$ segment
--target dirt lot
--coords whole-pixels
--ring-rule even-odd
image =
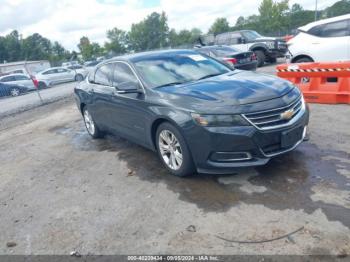
[[[76,249],[82,254],[288,254],[350,254],[350,105],[311,105],[310,141],[302,144],[295,151],[274,159],[265,167],[238,170],[236,174],[221,176],[194,175],[188,178],[177,178],[168,174],[154,153],[117,137],[110,136],[103,140],[91,140],[84,129],[82,120],[72,98],[64,100],[0,120],[0,254],[67,254]],[[297,230],[294,234],[275,241],[252,244],[228,242],[217,237],[240,241],[258,241],[276,238]]]

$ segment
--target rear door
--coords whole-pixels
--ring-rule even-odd
[[[26,87],[30,89],[34,89],[35,87],[32,80],[28,77],[24,75],[15,75],[15,79],[16,79],[15,83],[21,86],[22,86]]]
[[[49,84],[49,85],[58,83],[59,81],[59,75],[57,71],[57,69],[50,69],[46,71],[42,73],[42,74],[44,78]]]
[[[321,25],[316,26],[310,29],[308,33],[313,36],[311,43],[311,47],[313,55],[315,61],[341,61],[350,60],[350,40],[349,19],[340,21],[332,22]]]
[[[57,70],[58,76],[58,80],[61,82],[73,81],[74,79],[75,73],[71,70],[66,69],[62,68],[58,68]]]
[[[111,100],[114,93],[115,89],[112,85],[111,79],[114,65],[110,63],[101,65],[97,68],[94,74],[89,77],[90,81],[93,80],[89,92],[92,97],[92,102],[89,106],[89,110],[92,116],[96,122],[99,126],[105,128],[112,129],[113,116],[113,112],[111,110]]]

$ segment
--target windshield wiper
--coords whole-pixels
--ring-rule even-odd
[[[173,82],[161,85],[154,87],[155,88],[159,88],[169,86],[181,84],[185,83],[183,82],[178,82],[180,81],[176,82]]]
[[[214,73],[216,74],[212,74],[206,75],[198,79],[197,80],[197,81],[200,80],[212,77],[224,74],[222,73]]]

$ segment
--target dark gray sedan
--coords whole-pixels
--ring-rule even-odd
[[[303,141],[306,134],[309,113],[300,90],[291,83],[273,76],[269,76],[247,71],[235,70],[211,58],[189,50],[169,50],[128,55],[107,60],[99,64],[85,81],[81,82],[75,89],[76,102],[84,120],[87,131],[94,138],[102,137],[106,132],[115,133],[157,152],[165,166],[173,175],[184,176],[196,172],[207,173],[232,173],[235,167],[263,165],[267,163],[270,158],[293,150]]]
[[[233,48],[229,46],[217,45],[212,46],[206,46],[200,47],[195,50],[199,52],[224,62],[237,69],[246,70],[250,70],[255,71],[257,67],[257,59],[255,53],[251,51],[243,52],[237,49]]]

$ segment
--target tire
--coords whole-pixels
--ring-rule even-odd
[[[13,97],[19,96],[21,92],[20,89],[19,89],[15,87],[10,90],[10,95]]]
[[[78,73],[75,77],[75,81],[80,82],[81,80],[82,82],[84,78],[83,75],[79,74]]]
[[[293,63],[301,63],[314,62],[311,58],[305,57],[301,57],[303,58],[300,58],[294,61]]]
[[[257,58],[258,64],[257,62],[257,67],[262,67],[264,65],[266,58],[265,53],[261,50],[258,50],[254,51],[254,52]]]
[[[193,163],[192,157],[189,150],[184,138],[177,128],[168,122],[164,122],[158,127],[155,138],[157,150],[159,157],[168,171],[173,175],[182,177],[190,175],[195,173],[195,167]],[[171,145],[170,149],[166,149],[169,145]]]
[[[87,108],[88,107],[84,107],[82,111],[83,111],[83,117],[85,126],[87,131],[91,137],[95,139],[104,137],[103,136],[103,134],[100,130],[96,124]]]
[[[38,89],[43,89],[47,88],[47,85],[43,82],[39,82],[38,85]]]

